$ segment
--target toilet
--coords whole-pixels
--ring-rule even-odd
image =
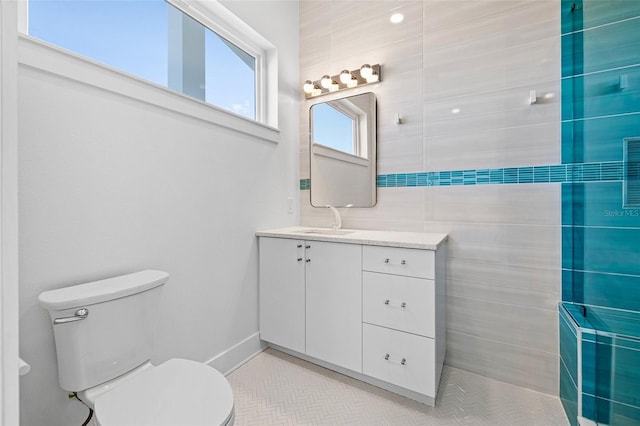
[[[187,425],[210,426],[232,425],[234,421],[234,405],[231,387],[223,375],[213,368],[199,362],[176,358],[154,366],[150,361],[154,348],[153,336],[156,323],[161,289],[170,276],[164,271],[146,270],[140,272],[44,292],[39,295],[39,302],[50,314],[56,344],[59,384],[65,390],[76,393],[78,398],[94,411],[93,424],[103,426]]]

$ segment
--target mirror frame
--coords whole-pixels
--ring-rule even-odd
[[[374,207],[377,203],[377,98],[374,92],[363,92],[353,94],[334,97],[315,102],[309,106],[309,164],[310,190],[309,199],[312,207],[321,208],[329,206],[367,208]],[[368,96],[366,132],[367,139],[366,150],[367,158],[341,151],[313,141],[314,128],[313,111],[313,106],[364,95]],[[326,170],[328,163],[333,163],[333,170]],[[336,194],[336,188],[341,188],[346,190]],[[325,170],[319,169],[322,160]]]

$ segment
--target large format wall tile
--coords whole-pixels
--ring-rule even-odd
[[[560,121],[553,121],[544,123],[517,127],[487,128],[481,130],[475,129],[472,134],[459,131],[454,133],[435,136],[425,133],[425,170],[431,171],[465,169],[507,167],[522,166],[532,164],[558,164],[560,157]]]
[[[447,292],[449,296],[463,297],[517,306],[546,309],[554,309],[560,297],[560,291],[558,287],[561,277],[560,271],[556,269],[522,266],[454,258],[448,261]]]
[[[484,261],[507,264],[532,266],[546,268],[560,268],[560,239],[561,231],[559,226],[551,226],[488,224],[445,222],[432,222],[426,221],[424,225],[424,232],[443,232],[449,234],[448,245],[448,254],[449,258]]]
[[[440,186],[429,188],[428,193],[430,200],[430,209],[427,213],[427,219],[435,221],[518,224],[558,225],[560,218],[560,187],[557,183],[546,185],[483,185],[443,187]]]
[[[426,92],[430,99],[438,100],[473,93],[483,93],[527,84],[531,85],[530,90],[537,89],[535,82],[553,80],[560,72],[552,66],[558,63],[556,59],[560,54],[560,42],[556,39],[535,41],[524,47],[517,46],[501,51],[486,52],[479,56],[473,46],[468,47],[425,52]]]
[[[557,394],[558,390],[558,352],[552,353],[494,341],[449,330],[447,334],[447,356],[445,362],[450,365],[503,381],[523,386],[546,393]],[[553,325],[557,328],[557,324]]]
[[[377,1],[325,1],[301,0],[301,78],[318,79],[322,74],[357,68],[363,63],[382,63],[382,83],[358,89],[375,91],[378,101],[378,174],[398,178],[406,173],[553,165],[561,162],[560,87],[560,4],[535,0]],[[560,184],[423,186],[378,187],[378,205],[369,209],[342,209],[344,227],[449,233],[447,273],[449,336],[447,362],[474,372],[552,394],[558,393],[557,301],[560,297],[561,261]],[[327,209],[310,207],[306,189],[301,196],[301,224],[328,227],[333,217]],[[301,178],[308,178],[308,101],[301,107]],[[404,22],[395,26],[388,22],[393,12],[404,12]],[[538,105],[528,104],[529,90],[538,90]],[[403,119],[400,125],[395,124],[396,113]]]
[[[447,307],[448,320],[447,325],[449,331],[467,334],[477,337],[514,345],[535,350],[541,350],[551,353],[558,352],[557,309],[551,309],[547,310],[499,303],[483,300],[448,296]]]

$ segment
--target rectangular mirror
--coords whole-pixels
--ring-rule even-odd
[[[310,184],[311,204],[315,207],[325,207],[329,205],[340,207],[373,207],[376,203],[376,141],[377,137],[376,110],[376,96],[369,92],[361,94],[332,100],[312,105],[310,109]]]

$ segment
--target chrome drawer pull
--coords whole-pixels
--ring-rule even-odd
[[[393,361],[390,356],[391,355],[387,353],[384,357],[385,360],[393,362]],[[403,357],[399,363],[404,366],[405,364],[406,366],[406,359],[404,358]]]
[[[385,300],[384,304],[388,306],[394,306],[388,298],[387,300]],[[398,306],[402,308],[406,308],[407,307],[407,303],[405,302],[401,302]]]
[[[54,319],[53,324],[56,325],[83,320],[87,318],[89,313],[89,310],[85,308],[81,308],[76,311],[73,316],[68,317],[56,318]]]

